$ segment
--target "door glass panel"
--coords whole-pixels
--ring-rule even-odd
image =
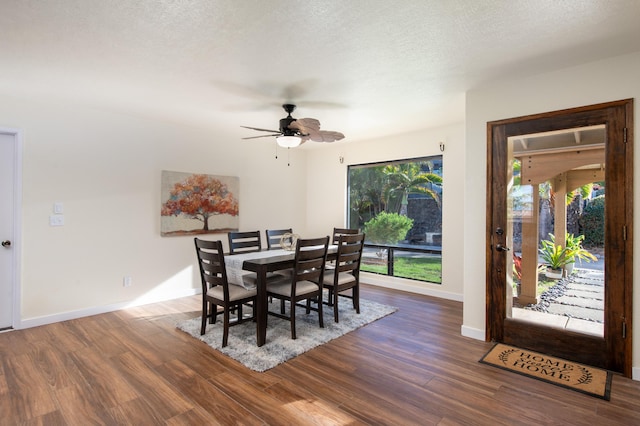
[[[605,160],[606,125],[601,125],[518,136],[508,138],[508,174],[507,197],[508,221],[505,241],[510,250],[507,254],[507,317],[553,327],[599,336],[604,335],[604,240]]]

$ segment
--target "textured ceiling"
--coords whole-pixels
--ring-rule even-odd
[[[482,83],[507,77],[525,76],[640,50],[640,0],[418,0],[414,1],[372,0],[289,1],[187,0],[0,0],[0,93],[36,98],[65,98],[167,119],[210,126],[231,137],[255,136],[255,132],[238,127],[242,125],[277,129],[277,120],[285,115],[279,105],[288,100],[300,105],[293,117],[316,117],[325,129],[342,131],[349,142],[461,121],[464,117],[464,92]]]

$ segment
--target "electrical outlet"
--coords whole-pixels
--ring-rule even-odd
[[[54,214],[49,216],[49,220],[50,226],[64,226],[64,215],[60,214]]]
[[[124,276],[123,281],[123,287],[131,287],[132,283],[132,277],[130,276]]]

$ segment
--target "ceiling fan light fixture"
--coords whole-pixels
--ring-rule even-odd
[[[294,148],[300,145],[301,143],[301,138],[298,136],[292,136],[284,135],[282,136],[277,136],[276,139],[278,145],[285,148]]]

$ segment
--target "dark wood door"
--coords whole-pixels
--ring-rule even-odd
[[[612,370],[631,377],[632,259],[633,99],[498,121],[488,123],[487,276],[487,339],[517,346]],[[604,294],[601,332],[592,333],[561,326],[556,322],[534,321],[515,314],[520,307],[536,298],[535,289],[524,288],[538,282],[539,258],[539,202],[543,186],[556,195],[554,209],[562,211],[565,191],[573,189],[566,184],[579,185],[585,174],[591,172],[593,181],[606,181],[604,225]],[[562,214],[555,213],[555,235],[564,243],[566,226]],[[514,191],[529,201],[531,207],[528,211],[512,199]],[[527,276],[519,280],[514,274],[515,262],[519,265],[518,276]],[[558,142],[567,135],[574,139],[569,143]],[[587,141],[585,135],[593,135],[593,141]]]

